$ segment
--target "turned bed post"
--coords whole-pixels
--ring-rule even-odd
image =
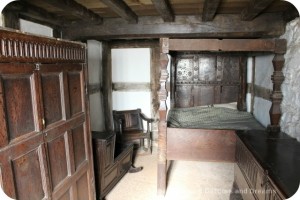
[[[275,41],[275,49],[274,51],[275,55],[272,61],[274,70],[274,72],[271,78],[271,79],[273,83],[273,90],[271,96],[272,105],[269,112],[270,116],[270,123],[271,123],[268,127],[268,131],[271,133],[276,133],[280,132],[280,128],[281,108],[281,104],[283,97],[281,89],[281,85],[284,79],[284,77],[282,71],[285,62],[284,55],[286,52],[286,40],[282,39],[278,39],[276,40]]]
[[[166,116],[167,114],[167,106],[166,102],[168,94],[167,88],[166,87],[166,83],[168,78],[169,72],[168,74],[167,66],[169,61],[167,53],[168,53],[168,38],[161,38],[160,41],[160,88],[158,92],[159,100],[160,100],[159,115],[160,119],[159,119],[158,142],[158,169],[157,174],[158,172],[157,184],[158,182],[157,188],[157,192],[158,196],[164,196],[165,194],[166,188],[166,184],[167,176],[166,178],[167,170],[167,163],[166,150],[167,124]]]

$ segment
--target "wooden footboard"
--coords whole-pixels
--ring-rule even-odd
[[[235,155],[236,135],[234,130],[217,130],[195,129],[169,128],[167,128],[167,149],[166,147],[167,155],[167,160],[183,160],[206,161],[231,162],[235,162]]]

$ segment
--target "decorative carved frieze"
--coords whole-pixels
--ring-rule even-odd
[[[5,30],[1,30],[0,34],[1,38],[0,43],[0,62],[10,62],[14,61],[25,62],[41,62],[45,63],[60,62],[84,62],[86,49],[84,44],[73,42],[65,41],[57,39],[51,38],[40,38],[37,40],[38,36],[26,35],[21,35],[16,32]]]

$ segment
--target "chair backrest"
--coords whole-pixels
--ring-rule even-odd
[[[142,109],[134,109],[136,110],[131,110],[113,111],[114,125],[116,133],[117,132],[119,132],[120,127],[118,121],[121,120],[122,122],[122,130],[123,132],[130,131],[143,131],[143,122],[141,116],[140,118],[141,110]]]

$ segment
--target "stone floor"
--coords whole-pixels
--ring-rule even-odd
[[[236,200],[240,200],[242,199],[237,189],[234,185],[234,165],[230,163],[202,162],[190,161],[174,161],[169,163],[168,185],[165,197],[159,199],[170,200]],[[140,172],[136,173],[127,173],[124,177],[107,196],[105,200],[154,200],[158,199],[156,195],[157,187],[157,153],[155,149],[151,155],[136,156],[135,166],[143,166],[144,169]]]

